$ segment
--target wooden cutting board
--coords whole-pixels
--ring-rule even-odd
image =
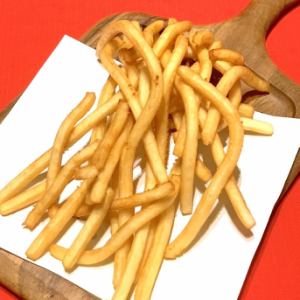
[[[300,118],[300,86],[283,75],[272,62],[265,49],[265,38],[268,32],[280,17],[293,7],[300,4],[300,0],[253,0],[249,6],[238,16],[222,23],[196,27],[209,29],[215,34],[216,38],[222,40],[225,47],[235,49],[243,54],[248,67],[271,83],[271,89],[270,94],[266,95],[247,93],[243,101],[252,103],[257,111],[275,115]],[[75,285],[55,274],[0,249],[0,282],[22,298],[35,300],[48,299],[65,299],[76,300],[99,299]],[[146,25],[159,18],[139,13],[125,13],[106,18],[94,26],[82,39],[84,43],[95,48],[98,39],[104,26],[113,20],[122,19],[139,20],[142,24]],[[282,195],[300,172],[300,150],[298,153],[285,185]],[[0,114],[0,123],[14,106],[15,101],[8,109]]]

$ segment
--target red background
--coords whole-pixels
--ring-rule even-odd
[[[128,11],[141,11],[166,17],[172,16],[179,19],[188,19],[197,24],[210,23],[223,20],[239,13],[248,4],[250,0],[237,0],[227,1],[221,0],[207,1],[201,0],[167,1],[157,0],[153,1],[133,0],[122,1],[112,0],[51,0],[46,1],[32,0],[0,0],[0,110],[4,109],[13,99],[23,91],[64,34],[78,38],[100,19],[113,13]],[[264,239],[249,273],[240,298],[244,300],[257,299],[300,299],[300,176],[284,198],[273,216]],[[298,6],[281,19],[270,34],[267,40],[267,48],[274,62],[292,79],[300,84],[300,41],[297,37],[300,26],[300,7]],[[0,299],[16,299],[0,286]],[[230,277],[230,269],[228,275]]]

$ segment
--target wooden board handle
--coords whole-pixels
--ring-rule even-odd
[[[291,9],[299,4],[300,2],[299,0],[252,0],[248,7],[244,10],[240,16],[242,16],[247,24],[255,28],[255,31],[252,31],[259,37],[265,37],[268,32],[272,26],[280,17],[280,16],[284,14]]]

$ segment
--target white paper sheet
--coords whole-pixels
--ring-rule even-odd
[[[217,299],[230,300],[237,298],[254,254],[259,243],[274,205],[278,198],[300,144],[300,120],[267,116],[256,112],[255,118],[271,122],[275,128],[273,137],[253,136],[246,136],[243,151],[239,161],[241,173],[239,181],[240,187],[257,222],[251,237],[245,237],[234,225],[226,210],[222,205],[214,221],[202,238],[188,253],[174,261],[165,261],[153,292],[153,299],[200,299],[213,300]],[[2,142],[0,149],[0,187],[4,186],[14,176],[51,145],[58,127],[65,116],[78,102],[88,90],[98,93],[105,81],[107,74],[99,64],[96,59],[94,50],[69,37],[65,36],[31,83],[0,128],[0,138]],[[112,281],[112,265],[88,268],[80,267],[70,274],[64,272],[62,265],[48,254],[35,263],[64,277],[105,300],[111,298],[113,292]],[[0,247],[26,259],[24,253],[31,242],[43,227],[43,223],[33,233],[22,228],[22,224],[30,208],[11,216],[0,218]],[[82,224],[78,221],[59,243],[68,246],[80,228]],[[173,234],[177,234],[189,218],[178,216]]]

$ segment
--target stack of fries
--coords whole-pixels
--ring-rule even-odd
[[[110,75],[101,92],[96,109],[86,117],[96,100],[95,93],[88,93],[63,121],[57,133],[53,146],[30,165],[0,191],[0,214],[7,215],[34,204],[24,223],[28,229],[33,230],[45,217],[49,218],[46,225],[27,250],[26,256],[35,261],[48,251],[63,263],[65,269],[70,272],[78,265],[95,265],[114,257],[114,299],[127,299],[133,291],[136,299],[149,300],[164,258],[173,259],[185,253],[192,244],[211,213],[221,192],[225,191],[238,218],[245,228],[250,229],[255,225],[255,221],[246,205],[233,174],[242,148],[244,131],[272,135],[272,128],[270,124],[252,119],[254,111],[250,105],[242,103],[241,81],[258,91],[268,92],[269,85],[245,66],[243,56],[235,51],[223,48],[220,41],[215,40],[211,32],[193,29],[189,21],[177,22],[174,18],[167,21],[155,21],[144,28],[136,21],[118,20],[106,26],[97,44],[97,56]],[[83,227],[69,249],[60,246],[55,243],[76,218],[82,219]],[[145,180],[143,193],[136,193],[133,177],[133,166],[141,145],[143,154],[141,164]],[[178,206],[183,215],[191,214],[189,222],[180,234],[170,243],[170,238]],[[85,135],[91,133],[89,143],[62,165],[62,158],[65,151]],[[105,245],[97,249],[91,249],[91,241],[108,222],[112,235]],[[217,168],[213,175],[199,150],[201,144],[209,146]],[[207,186],[196,208],[193,208],[196,175]],[[61,193],[72,180],[79,180],[80,184],[67,199],[60,199]],[[166,167],[170,155],[169,146],[171,140],[175,143],[173,154],[177,157],[169,173]],[[228,127],[229,139],[226,151],[218,133]],[[47,169],[46,178],[38,176]],[[36,185],[31,184],[41,178]]]

